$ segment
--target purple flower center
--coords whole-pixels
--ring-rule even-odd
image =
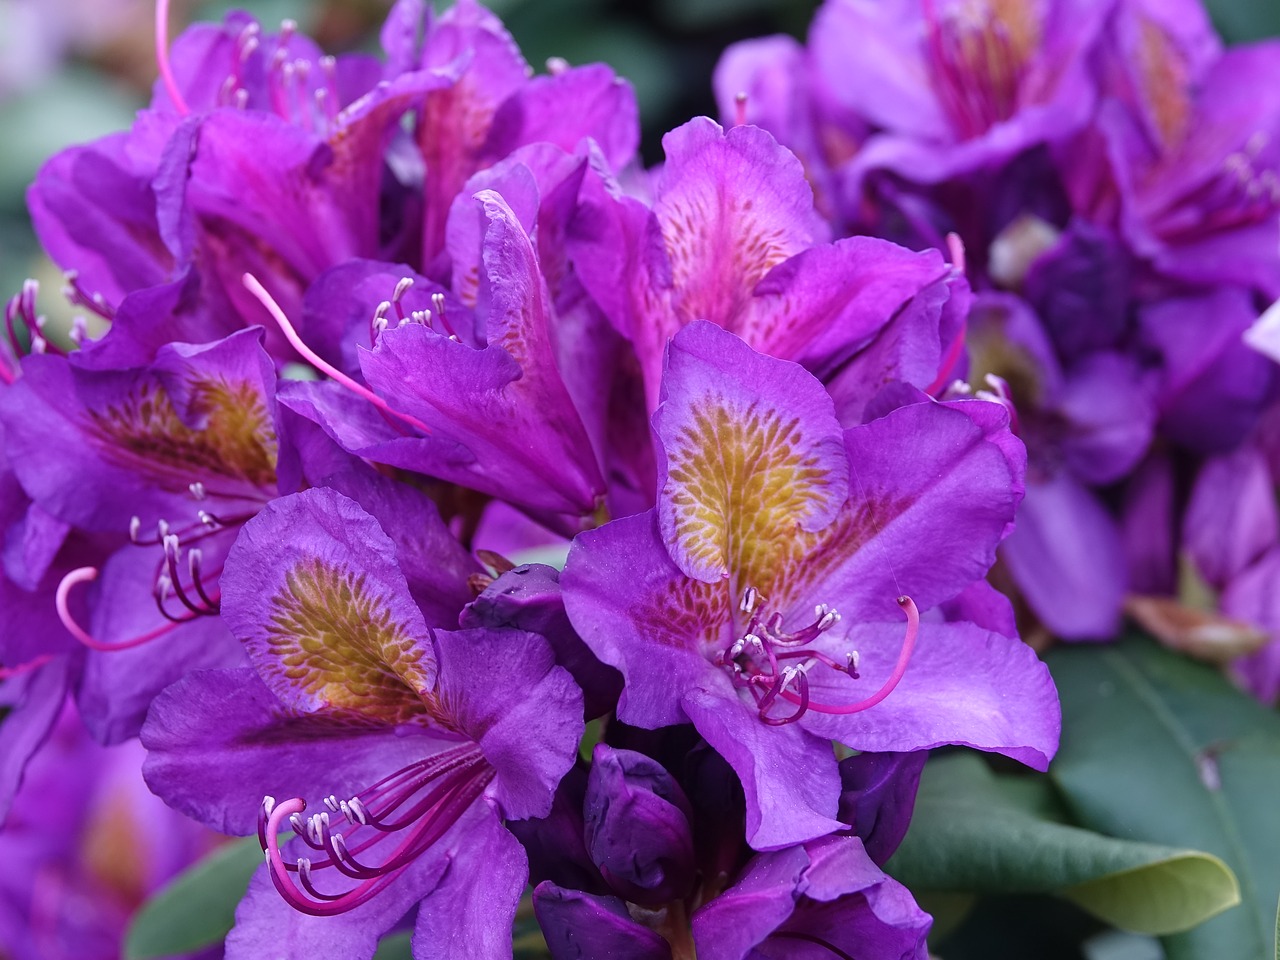
[[[726,649],[716,654],[715,662],[729,670],[736,686],[749,690],[757,704],[760,719],[766,724],[777,726],[797,721],[810,710],[831,714],[852,714],[875,706],[891,693],[904,674],[916,641],[920,617],[914,603],[908,596],[897,599],[907,616],[907,631],[895,670],[880,690],[868,698],[849,704],[827,704],[812,700],[808,672],[815,667],[826,667],[857,681],[859,656],[856,650],[847,651],[843,663],[818,649],[807,646],[838,623],[842,617],[835,609],[825,604],[815,605],[813,621],[797,630],[787,632],[782,613],[766,611],[764,597],[753,587],[744,591],[738,610],[749,618],[745,631]],[[779,699],[794,705],[798,708],[786,716],[774,716],[769,712]]]
[[[325,810],[303,819],[306,802],[298,797],[276,804],[273,798],[265,796],[259,815],[258,835],[276,889],[295,908],[310,915],[325,916],[343,913],[367,902],[395,880],[417,857],[438,841],[478,799],[496,774],[475,745],[467,744],[408,765],[343,801],[332,795],[324,799]],[[320,855],[287,862],[279,847],[280,829],[291,829],[299,840]],[[347,825],[341,833],[334,830],[335,819]]]
[[[1036,45],[1039,33],[1030,13],[1015,4],[998,0],[967,0],[939,5],[938,0],[924,0],[925,30],[924,59],[938,100],[957,134],[965,140],[979,136],[999,122],[1009,119],[1018,108],[1019,92],[1031,48]]]

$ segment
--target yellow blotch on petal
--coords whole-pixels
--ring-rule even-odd
[[[784,419],[777,411],[753,404],[745,409],[735,409],[726,401],[715,397],[693,408],[689,424],[682,428],[668,450],[670,502],[673,508],[676,539],[697,566],[732,573],[739,587],[752,586],[769,595],[776,571],[791,563],[791,554],[800,549],[797,534],[806,522],[835,508],[838,489],[814,442],[803,434],[798,418]]]
[[[103,441],[106,455],[133,468],[140,463],[144,472],[160,478],[167,486],[180,491],[193,481],[210,475],[232,477],[260,487],[273,487],[275,480],[277,442],[272,422],[260,392],[249,383],[232,383],[222,379],[207,379],[191,382],[191,412],[205,423],[202,429],[193,428],[183,422],[164,388],[155,382],[145,383],[126,402],[90,413],[93,428]]]
[[[333,709],[389,723],[401,723],[432,712],[430,688],[434,680],[434,662],[420,644],[394,616],[386,601],[369,588],[366,575],[336,568],[315,558],[300,563],[287,574],[285,587],[272,599],[267,641],[286,678],[308,694],[326,702]]]
[[[1160,26],[1145,18],[1141,21],[1138,57],[1138,65],[1143,94],[1166,152],[1172,151],[1183,142],[1190,122],[1191,104],[1188,94],[1188,69],[1183,57]]]

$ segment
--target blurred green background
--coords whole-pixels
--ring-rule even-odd
[[[59,276],[42,262],[25,214],[24,191],[43,160],[66,145],[89,140],[128,126],[136,109],[145,103],[154,74],[151,0],[0,0],[0,296],[7,297],[28,275],[43,279],[49,292],[60,289]],[[636,86],[644,121],[643,153],[648,163],[659,159],[661,133],[699,113],[714,113],[709,79],[720,52],[733,41],[780,31],[803,37],[818,0],[648,0],[647,4],[614,0],[493,0],[488,4],[504,19],[530,62],[538,66],[554,55],[576,63],[605,60]],[[248,9],[268,25],[289,17],[334,52],[370,46],[391,0],[204,0],[174,0],[173,32],[190,20],[216,18],[232,6]],[[1209,7],[1225,38],[1231,43],[1280,34],[1280,0],[1209,0]]]

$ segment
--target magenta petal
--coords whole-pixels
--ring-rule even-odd
[[[747,802],[746,841],[755,849],[778,849],[841,829],[837,816],[840,785],[837,763],[828,740],[810,735],[796,723],[773,728],[760,722],[755,709],[743,702],[735,691],[713,692],[694,687],[683,696],[684,709],[701,735],[732,767],[742,783]]]

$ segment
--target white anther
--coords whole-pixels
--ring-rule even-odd
[[[243,110],[247,108],[249,97],[248,91],[244,88],[240,88],[236,92],[233,106],[237,109]]]
[[[431,301],[436,313],[443,315],[445,310],[445,297],[443,293],[437,292],[431,295]]]
[[[736,640],[729,650],[729,657],[731,660],[739,656],[744,650],[746,643],[746,638],[743,637]]]
[[[335,813],[339,811],[339,804],[336,795],[330,795],[324,798],[323,802],[329,809],[331,811]]]
[[[405,276],[401,278],[397,283],[394,289],[392,297],[392,302],[398,302],[413,285],[414,281],[412,277]]]
[[[740,603],[740,610],[745,613],[749,614],[753,612],[757,604],[759,597],[758,591],[752,587],[748,587],[743,593]]]
[[[287,18],[281,21],[280,34],[281,42],[287,42],[298,29],[298,25],[296,21],[291,18]]]
[[[77,346],[82,345],[88,335],[88,322],[86,317],[80,313],[73,316],[71,325],[68,335],[70,340]]]
[[[570,68],[570,64],[565,58],[557,56],[551,56],[546,61],[546,71],[553,76],[561,74]]]
[[[218,522],[206,511],[202,509],[197,511],[197,518],[200,523],[208,528],[215,529],[219,526]]]
[[[170,526],[167,520],[161,519],[157,523],[156,532],[157,530],[157,538],[162,540],[169,535],[170,530]]]
[[[306,833],[306,824],[299,813],[292,813],[289,818],[290,824],[295,834],[302,834]]]
[[[429,325],[432,315],[430,310],[424,309],[414,311],[410,313],[410,320],[421,325],[425,326]]]
[[[311,872],[311,862],[309,858],[303,857],[299,857],[296,863],[299,875],[302,880],[309,883]]]
[[[820,631],[826,631],[840,621],[841,617],[837,610],[829,609],[821,617],[816,625],[816,629]]]
[[[331,837],[331,846],[338,859],[345,861],[350,861],[350,855],[346,847],[345,841],[341,833],[334,833]]]
[[[140,534],[141,522],[140,517],[135,515],[130,519],[129,526],[129,537],[132,542],[137,542]]]
[[[180,544],[179,537],[175,534],[167,534],[162,539],[162,548],[167,557],[171,554],[176,555],[179,550]]]
[[[249,36],[243,43],[241,47],[240,58],[242,62],[246,62],[253,53],[258,49],[260,42],[257,36]]]
[[[270,816],[274,808],[276,802],[274,797],[270,795],[264,795],[262,802],[262,812],[264,816]]]
[[[294,61],[293,65],[300,81],[305,82],[309,75],[311,67],[310,62],[300,59]]]
[[[167,600],[172,590],[172,581],[168,574],[161,573],[157,576],[156,583],[156,588],[158,596],[161,602]]]
[[[336,58],[331,55],[325,55],[320,58],[319,63],[321,69],[328,73],[332,74],[336,69]]]
[[[362,825],[367,825],[369,821],[368,813],[362,801],[357,797],[352,797],[347,803],[347,807],[349,819],[353,819],[358,823]]]
[[[205,499],[206,493],[203,483],[198,481],[190,484],[188,489],[193,499],[199,501]]]
[[[32,354],[40,355],[46,353],[48,344],[44,337],[32,332],[30,348]]]
[[[202,562],[202,551],[198,548],[193,548],[188,550],[188,567],[191,578],[195,581],[199,579],[199,569]]]
[[[855,673],[858,669],[860,661],[860,655],[858,651],[854,650],[846,653],[846,657],[848,668]]]

